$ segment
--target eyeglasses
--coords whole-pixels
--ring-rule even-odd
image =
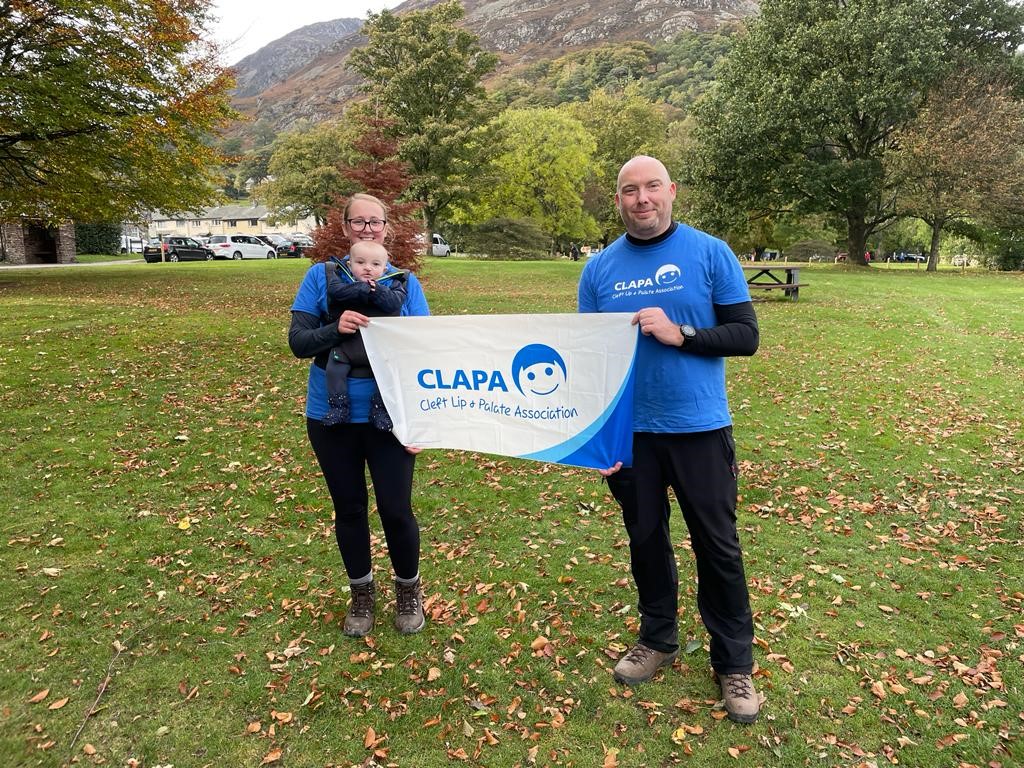
[[[346,223],[356,232],[363,232],[368,226],[371,232],[381,232],[384,228],[387,222],[383,219],[368,219],[357,218],[355,219],[345,219]]]

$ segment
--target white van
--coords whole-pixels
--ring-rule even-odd
[[[119,251],[121,254],[132,253],[142,253],[144,245],[142,237],[131,237],[127,235],[121,235],[120,242]]]
[[[447,257],[451,252],[451,247],[441,235],[433,233],[432,252],[433,256]]]

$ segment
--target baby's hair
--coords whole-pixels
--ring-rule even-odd
[[[351,244],[349,251],[351,255],[361,251],[365,251],[365,256],[378,256],[387,260],[389,255],[386,249],[382,244],[372,241],[363,241],[359,240]]]

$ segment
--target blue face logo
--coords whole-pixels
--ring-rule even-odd
[[[567,378],[567,372],[565,364],[559,353],[549,346],[541,344],[532,344],[524,347],[516,353],[512,365],[513,380],[521,393],[544,396],[554,393]]]
[[[676,282],[681,276],[681,271],[675,264],[666,264],[658,269],[655,276],[655,282],[659,285],[670,285]]]

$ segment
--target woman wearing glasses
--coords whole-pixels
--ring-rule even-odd
[[[380,431],[368,423],[371,397],[377,392],[374,378],[348,378],[350,422],[328,427],[322,422],[329,410],[325,368],[330,350],[370,321],[366,316],[354,310],[344,310],[337,322],[329,321],[327,293],[328,269],[323,262],[313,264],[306,273],[293,302],[288,345],[298,358],[313,358],[308,377],[306,412],[307,433],[334,504],[336,541],[350,582],[352,598],[342,631],[348,636],[361,637],[369,633],[374,625],[376,587],[373,579],[365,470],[368,465],[395,579],[396,605],[395,627],[403,634],[419,632],[425,624],[419,569],[420,532],[410,501],[416,449],[405,449],[391,432]],[[350,242],[369,241],[383,244],[389,235],[386,205],[374,196],[353,194],[343,212],[344,231]],[[429,308],[420,283],[411,272],[406,280],[406,296],[400,315],[429,315]]]

